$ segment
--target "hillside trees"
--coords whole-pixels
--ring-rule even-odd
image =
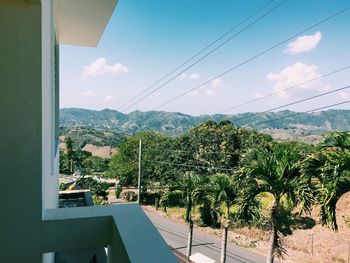
[[[142,186],[145,187],[151,186],[153,182],[167,181],[165,168],[159,163],[164,160],[167,153],[161,150],[161,147],[164,147],[170,138],[155,132],[144,132],[128,137],[118,148],[116,154],[112,157],[109,165],[108,174],[111,177],[115,177],[120,180],[120,184],[123,186],[137,186],[138,166],[138,152],[139,140],[142,140]]]

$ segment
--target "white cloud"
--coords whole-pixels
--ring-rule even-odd
[[[108,95],[109,96],[106,96],[104,100],[108,102],[110,101],[114,101],[116,98],[112,96]]]
[[[193,80],[199,79],[201,75],[198,73],[192,73],[188,75],[186,73],[182,73],[178,78],[182,80],[186,79]]]
[[[83,96],[90,97],[96,94],[94,92],[90,90],[87,90],[85,91],[81,93],[79,93]]]
[[[210,82],[210,88],[206,89],[205,94],[209,96],[213,96],[217,91],[220,88],[224,86],[223,83],[223,81],[219,78],[215,79]]]
[[[190,74],[188,78],[192,80],[199,79],[200,78],[200,74],[196,73],[191,73],[193,74]]]
[[[185,79],[186,77],[186,73],[182,73],[179,77],[179,79]]]
[[[314,35],[306,35],[299,37],[294,41],[288,44],[286,50],[285,48],[284,53],[287,53],[295,55],[303,52],[307,52],[310,51],[316,47],[320,41],[322,37],[322,36],[321,32],[317,31]]]
[[[212,87],[214,88],[218,88],[223,87],[223,83],[221,79],[219,78],[217,78],[212,81],[211,82]]]
[[[110,65],[108,64],[106,59],[101,57],[99,58],[98,58],[93,62],[89,65],[85,65],[83,71],[82,76],[85,77],[91,77],[101,75],[110,74],[115,75],[121,73],[127,73],[129,69],[125,66],[119,63],[113,64],[115,65]]]
[[[345,99],[344,100],[349,98],[349,94],[348,93],[344,91],[340,91],[339,93],[338,91],[338,95],[341,99]]]
[[[299,62],[291,66],[288,66],[279,73],[270,73],[267,75],[267,79],[274,82],[274,92],[278,92],[277,96],[281,98],[288,98],[294,96],[305,96],[305,93],[316,90],[319,91],[323,91],[329,89],[329,85],[322,84],[319,80],[311,81],[289,90],[284,90],[286,89],[312,79],[319,77],[320,75],[317,71],[317,65],[307,65]]]

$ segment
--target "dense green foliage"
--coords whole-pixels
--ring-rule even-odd
[[[168,179],[167,175],[172,173],[163,166],[158,163],[166,157],[167,153],[163,150],[172,139],[158,133],[152,132],[143,132],[136,135],[128,137],[118,148],[117,153],[111,159],[107,173],[109,177],[115,177],[120,180],[120,184],[123,186],[137,186],[138,170],[139,142],[142,139],[142,186],[146,188],[154,185],[155,184],[164,184],[166,181],[173,180],[174,177]]]
[[[66,149],[64,150],[60,149],[60,162],[59,167],[61,175],[62,174],[72,174],[76,172],[80,173],[81,175],[85,175],[87,171],[86,170],[87,167],[84,166],[83,163],[87,158],[91,157],[91,153],[80,149],[73,149],[73,142],[71,138],[66,136],[65,141],[66,145]]]
[[[335,132],[327,135],[314,152],[308,156],[304,162],[303,170],[306,175],[314,179],[317,199],[320,208],[322,223],[330,225],[332,229],[337,230],[338,228],[336,217],[336,205],[341,196],[350,190],[350,134],[346,132]]]
[[[285,236],[292,233],[290,217],[292,209],[285,209],[284,203],[288,204],[293,208],[299,207],[302,211],[310,211],[313,200],[313,194],[310,180],[301,173],[300,165],[301,161],[304,157],[303,152],[292,144],[276,144],[270,147],[253,148],[247,152],[242,160],[242,171],[243,191],[241,195],[242,201],[242,211],[252,203],[256,203],[256,198],[263,193],[269,193],[273,198],[270,210],[270,225],[271,233],[269,257],[271,263],[276,255],[282,257],[285,252],[281,240],[281,235]]]
[[[101,173],[105,172],[109,177],[118,179],[120,183],[118,193],[124,187],[137,187],[139,151],[139,141],[142,141],[141,175],[142,199],[145,203],[159,203],[165,209],[171,206],[181,206],[187,208],[184,217],[191,227],[193,223],[192,215],[194,208],[198,208],[202,225],[217,226],[221,224],[227,236],[227,230],[231,223],[240,223],[262,227],[271,232],[269,258],[272,263],[275,256],[282,256],[285,251],[281,241],[283,236],[291,234],[304,212],[309,212],[314,204],[319,205],[323,224],[328,224],[337,231],[337,224],[335,210],[337,202],[344,193],[350,191],[350,134],[346,132],[334,132],[325,136],[322,142],[315,146],[298,142],[275,142],[270,136],[251,129],[242,128],[234,125],[229,121],[208,121],[192,128],[177,137],[170,137],[157,132],[143,131],[119,141],[115,155],[109,160],[93,156],[73,146],[74,142],[70,137],[66,137],[66,150],[61,152],[60,169],[63,173],[70,173],[71,165],[73,171],[80,170],[82,174]],[[262,198],[267,196],[271,199],[262,211]],[[100,190],[94,186],[85,183],[84,187],[92,187],[96,193]],[[137,111],[138,116],[143,114]]]

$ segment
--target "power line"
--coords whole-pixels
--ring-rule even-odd
[[[231,28],[223,34],[218,38],[202,49],[198,52],[196,53],[188,59],[183,63],[168,73],[160,79],[144,90],[120,106],[117,110],[121,109],[128,104],[139,97],[143,94],[157,85],[165,79],[171,75],[198,56],[215,44],[232,32],[241,25],[247,21],[273,2],[276,0],[272,0],[254,12],[244,19],[239,23]]]
[[[241,120],[256,116],[258,116],[267,112],[268,112],[279,109],[289,106],[293,105],[310,100],[327,95],[331,94],[338,91],[344,90],[350,88],[350,84],[349,86],[347,86],[330,91],[326,92],[316,95],[302,99],[286,104],[276,107],[257,113],[251,114],[247,116],[242,117],[235,120],[236,122]]]
[[[283,1],[262,15],[239,31],[235,34],[207,53],[194,62],[171,78],[164,83],[162,84],[152,91],[143,96],[139,99],[130,105],[126,108],[123,110],[125,111],[137,104],[151,95],[172,81],[192,67],[213,53],[221,47],[239,35],[250,27],[255,24],[269,14],[286,2],[288,0],[283,0]]]
[[[230,155],[235,154],[237,153],[231,152],[227,152],[211,151],[207,151],[203,152],[199,152],[198,154],[217,154]],[[167,152],[171,152],[188,153],[194,153],[194,151],[177,150],[163,149],[159,150],[160,151]],[[156,150],[155,148],[154,150]]]
[[[275,92],[270,93],[261,97],[245,102],[220,111],[218,114],[235,109],[248,105],[254,102],[259,101],[272,96],[280,93],[281,92],[293,89],[303,85],[329,76],[340,72],[350,68],[350,66],[345,66],[347,67],[340,68],[325,74],[318,77],[313,78],[303,82],[297,84],[280,90]]]
[[[350,103],[350,100],[349,100],[341,102],[317,108],[302,112],[300,112],[292,114],[278,118],[277,118],[270,120],[265,121],[256,123],[253,123],[251,124],[258,125],[275,121],[283,119],[300,115],[307,113],[308,113],[321,110],[335,106],[338,106],[343,104]],[[245,126],[247,126],[246,124]]]
[[[161,164],[168,165],[179,166],[193,168],[199,169],[198,168],[206,169],[221,170],[230,171],[234,171],[234,169],[224,168],[225,167],[208,166],[194,165],[182,164],[169,162],[161,161],[154,161],[144,160],[144,162],[156,163]]]
[[[276,48],[288,42],[298,36],[304,33],[337,16],[341,14],[350,9],[350,6],[338,12],[327,17],[311,26],[310,26],[303,30],[284,40],[265,50],[233,67],[200,84],[172,98],[158,106],[156,106],[153,110],[157,109],[170,103],[191,92],[207,84],[208,84],[214,80],[223,76],[244,65],[250,62]]]

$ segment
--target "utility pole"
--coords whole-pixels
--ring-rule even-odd
[[[140,138],[139,143],[139,155],[138,168],[139,166],[138,175],[138,203],[140,206],[141,202],[141,168],[142,152],[142,141]]]

